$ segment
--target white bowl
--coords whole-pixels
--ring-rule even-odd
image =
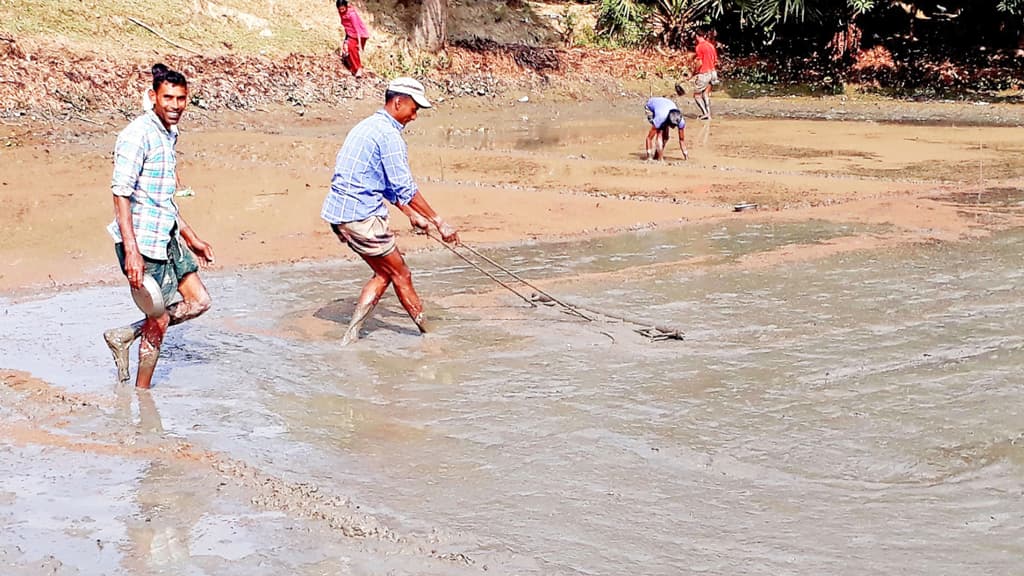
[[[143,280],[141,288],[131,290],[132,296],[135,303],[144,314],[149,317],[158,317],[163,315],[165,311],[165,305],[161,289],[156,280],[150,274],[145,274]]]

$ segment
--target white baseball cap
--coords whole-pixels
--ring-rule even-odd
[[[422,108],[432,108],[430,101],[425,96],[425,90],[423,85],[418,81],[409,77],[400,77],[392,80],[388,85],[387,90],[393,92],[409,96]]]

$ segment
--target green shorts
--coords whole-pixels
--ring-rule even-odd
[[[160,286],[165,305],[170,305],[177,291],[180,281],[187,275],[198,271],[199,267],[192,253],[181,245],[176,234],[172,234],[167,246],[167,260],[156,260],[143,256],[145,273],[151,275]],[[122,272],[125,273],[125,253],[123,243],[115,243],[115,250]]]

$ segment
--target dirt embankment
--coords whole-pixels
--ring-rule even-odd
[[[139,94],[151,81],[148,71],[153,62],[162,61],[186,74],[192,87],[192,105],[203,110],[252,110],[278,103],[301,107],[318,103],[334,105],[377,92],[393,76],[408,75],[424,79],[434,94],[491,98],[514,89],[531,88],[574,95],[619,89],[620,81],[641,78],[675,78],[684,67],[687,55],[680,53],[613,51],[562,47],[559,38],[565,5],[526,1],[513,6],[503,0],[452,1],[449,8],[449,47],[440,54],[421,53],[409,47],[409,33],[416,19],[410,4],[399,0],[367,0],[355,2],[372,32],[363,56],[367,77],[358,82],[343,68],[338,53],[340,29],[333,4],[280,4],[271,0],[246,3],[244,10],[206,0],[195,0],[191,6],[138,5],[116,0],[100,0],[89,5],[15,0],[0,5],[0,117],[29,117],[45,120],[131,118],[138,107]]]
[[[607,50],[566,46],[574,26],[593,25],[594,7],[537,1],[453,0],[449,3],[449,47],[440,54],[419,53],[409,46],[409,34],[417,18],[413,4],[399,0],[363,0],[354,2],[370,25],[371,37],[364,54],[367,77],[357,82],[343,67],[337,53],[340,33],[333,4],[278,3],[273,0],[256,0],[241,7],[204,0],[194,0],[189,7],[105,0],[85,4],[12,0],[0,5],[0,118],[57,122],[71,119],[116,123],[134,116],[141,92],[150,84],[149,67],[158,60],[184,72],[191,82],[193,111],[256,110],[278,104],[303,108],[317,103],[336,107],[354,99],[376,96],[388,79],[401,74],[422,78],[435,95],[493,100],[514,92],[543,92],[549,97],[590,100],[625,95],[642,96],[669,91],[674,83],[690,76],[693,53],[668,50]],[[763,65],[724,57],[722,92],[735,98],[733,107],[722,111],[755,116],[834,117],[831,102],[843,102],[839,117],[901,121],[943,121],[951,118],[947,111],[937,115],[889,112],[899,101],[851,111],[843,96],[820,105],[765,106],[759,101],[774,88],[746,83],[748,68]],[[993,114],[968,109],[951,117],[954,121],[997,125],[1021,123],[1021,114]]]
[[[0,42],[0,116],[10,118],[27,116],[42,120],[131,118],[137,110],[140,94],[150,83],[149,66],[158,59],[183,72],[190,79],[192,105],[202,110],[252,110],[274,104],[288,104],[301,107],[313,104],[334,104],[380,92],[391,74],[414,74],[424,79],[434,94],[490,98],[518,89],[541,89],[568,97],[627,89],[640,76],[674,81],[673,71],[686,55],[533,47],[518,44],[504,45],[482,40],[457,42],[446,50],[443,65],[429,57],[421,70],[371,71],[362,81],[351,78],[335,54],[290,54],[279,58],[239,54],[214,56],[166,55],[146,59],[88,52],[69,53],[64,46],[43,41],[9,39]],[[634,77],[621,77],[626,70]]]

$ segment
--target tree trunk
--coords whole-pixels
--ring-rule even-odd
[[[431,52],[437,52],[443,49],[447,40],[448,0],[422,0],[422,5],[420,17],[413,31],[413,40],[416,47]]]

